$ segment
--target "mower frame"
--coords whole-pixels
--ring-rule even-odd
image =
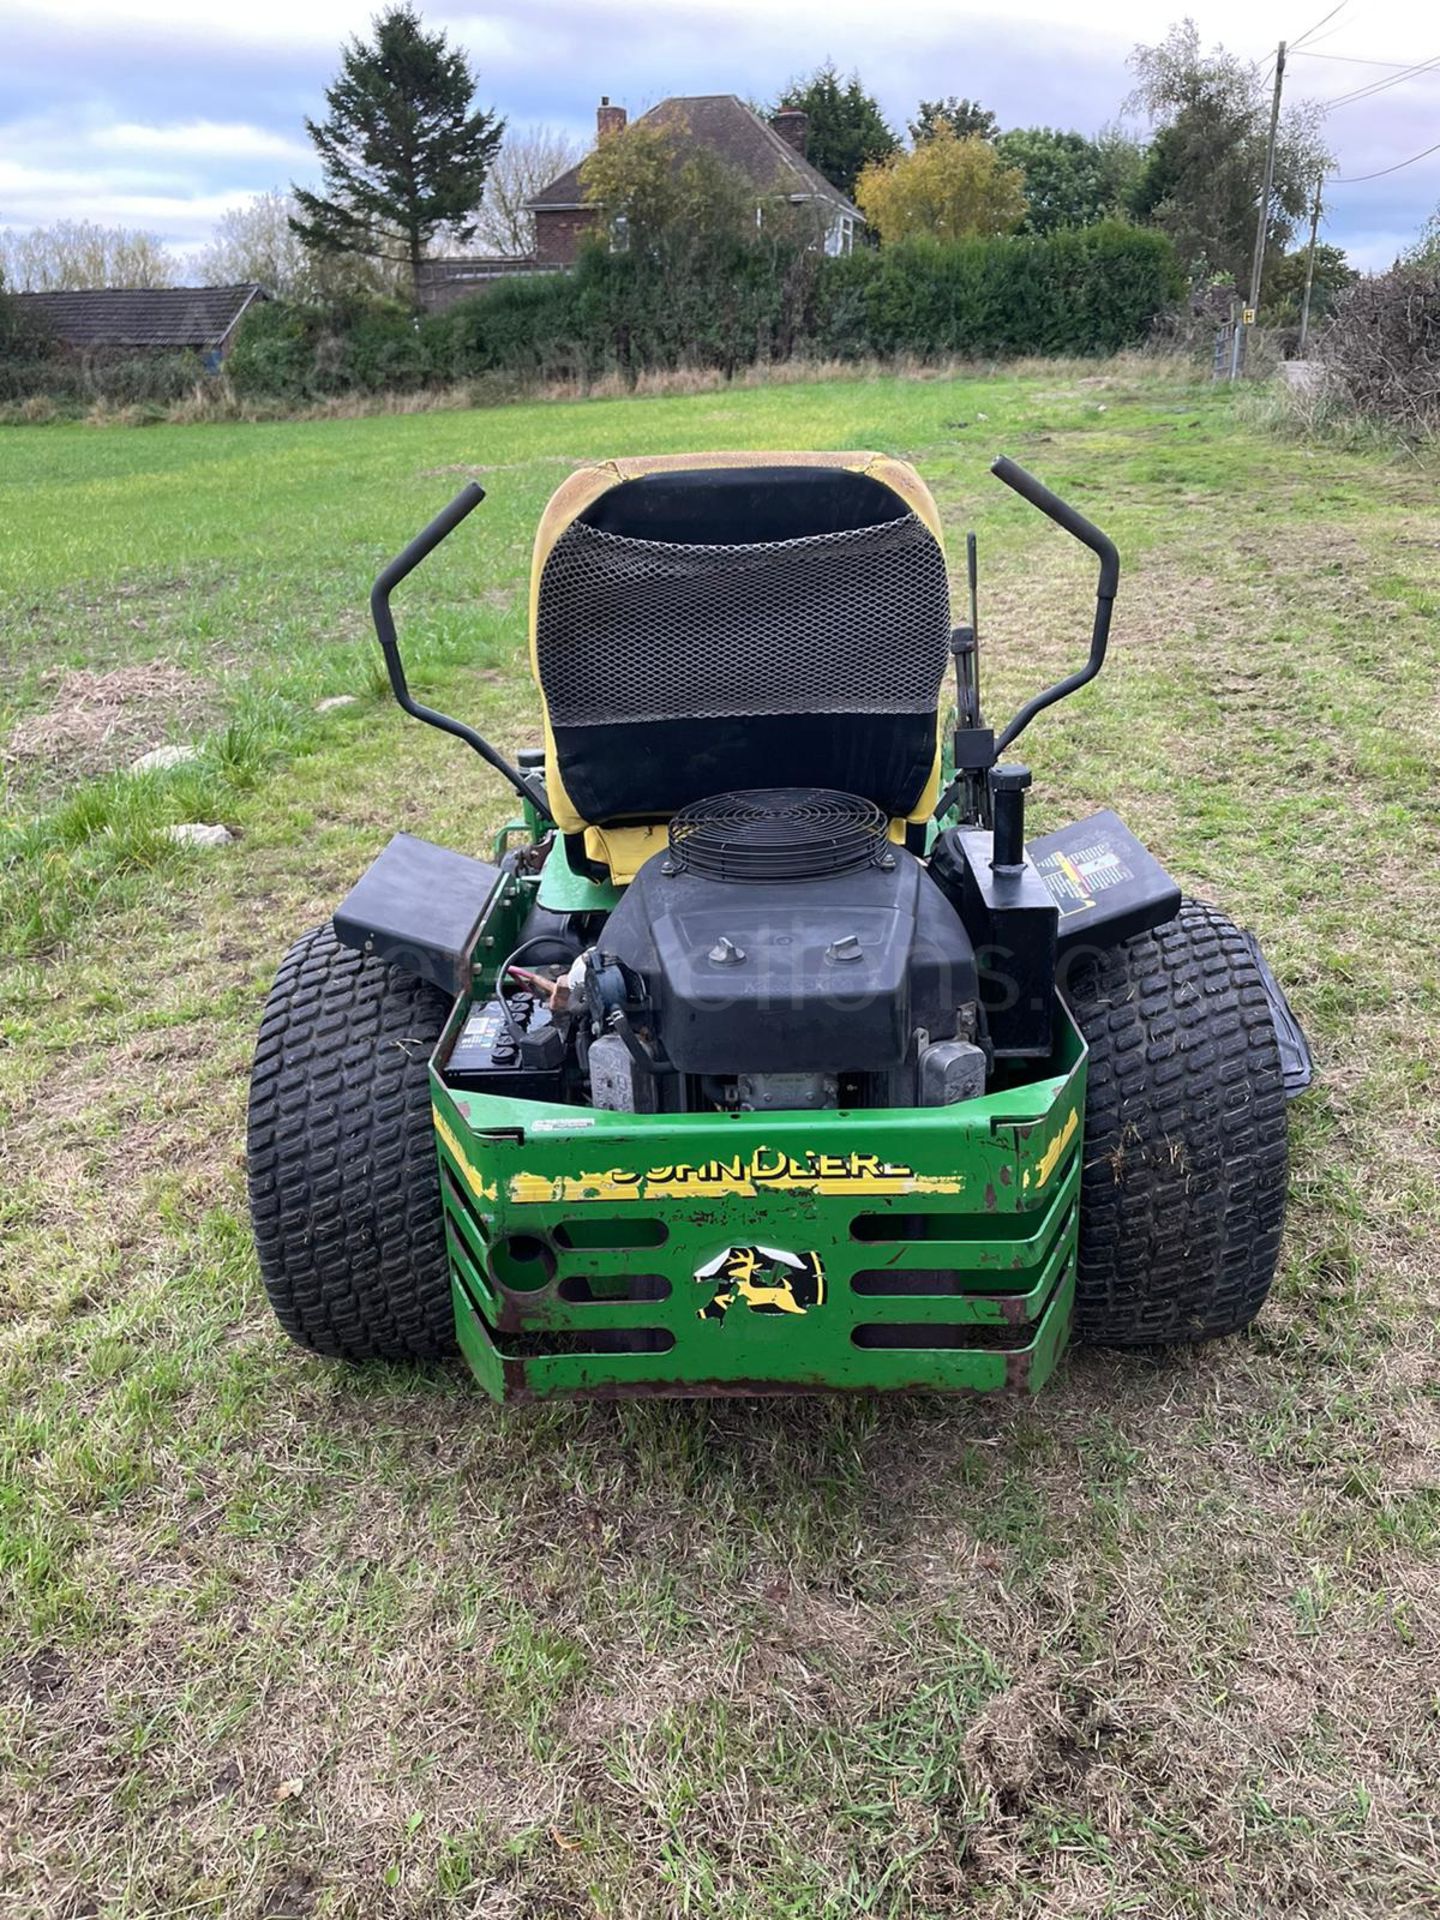
[[[1074,1299],[1086,1046],[1057,993],[1052,1056],[1012,1070],[1014,1084],[954,1107],[724,1114],[619,1114],[451,1089],[444,1064],[472,1009],[497,992],[497,966],[533,905],[571,911],[613,906],[619,891],[573,865],[569,840],[556,834],[538,878],[509,861],[472,937],[473,981],[457,999],[429,1066],[446,1240],[459,1344],[479,1382],[498,1399],[646,1394],[702,1395],[901,1388],[1038,1390],[1067,1346]],[[968,679],[973,698],[946,744],[943,793],[930,828],[966,816],[962,790],[985,795],[973,818],[989,818],[988,770],[1038,713],[1094,678],[1104,662],[1119,562],[1110,538],[1013,462],[999,458],[991,471],[1095,554],[1100,568],[1091,649],[1084,667],[1027,702],[998,737],[981,722],[974,669],[973,538]],[[406,713],[464,740],[515,789],[523,812],[497,835],[496,860],[511,834],[536,845],[551,822],[539,765],[512,766],[470,726],[416,702],[409,690],[389,602],[392,590],[484,500],[473,482],[377,578],[370,603],[394,695]],[[729,1311],[709,1270],[719,1258],[756,1254],[792,1256],[817,1274],[818,1300],[793,1310]]]
[[[445,1061],[473,1006],[493,993],[493,962],[479,961],[472,991],[457,999],[429,1069],[458,1343],[479,1383],[497,1400],[893,1389],[1039,1389],[1068,1344],[1075,1272],[1087,1049],[1063,1005],[1057,1002],[1056,1049],[1030,1078],[957,1107],[723,1114],[625,1114],[455,1090],[446,1084]],[[706,1269],[753,1252],[786,1254],[818,1276],[819,1299],[768,1311],[714,1309],[727,1287]],[[503,954],[535,895],[537,880],[504,872],[478,931],[477,956]]]

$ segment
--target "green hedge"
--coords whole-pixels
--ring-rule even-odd
[[[865,249],[841,258],[737,244],[714,254],[684,277],[662,272],[643,259],[589,249],[573,273],[511,278],[439,315],[418,319],[395,307],[332,312],[272,303],[252,307],[227,368],[242,393],[297,401],[336,394],[403,389],[498,374],[520,379],[587,379],[616,370],[630,374],[685,365],[729,370],[795,355],[862,357],[1108,353],[1143,340],[1155,317],[1179,298],[1184,286],[1169,239],[1152,231],[1110,223],[1049,234]]]
[[[1109,353],[1142,340],[1155,317],[1181,297],[1184,282],[1167,236],[1113,222],[1081,229],[1063,229],[1049,235],[974,239],[946,245],[918,241],[828,262],[818,284],[811,338],[817,352],[842,356]]]
[[[438,377],[423,323],[402,308],[388,305],[324,309],[274,301],[254,303],[245,317],[225,368],[238,391],[248,395],[298,401],[345,393],[416,389]]]
[[[75,409],[102,401],[115,405],[155,404],[164,407],[187,396],[207,376],[200,356],[184,352],[98,357],[39,351],[32,340],[17,352],[0,352],[0,404],[16,404],[37,396]]]

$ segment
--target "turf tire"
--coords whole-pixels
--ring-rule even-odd
[[[1065,996],[1090,1048],[1078,1258],[1076,1328],[1081,1340],[1105,1346],[1144,1347],[1227,1336],[1247,1326],[1263,1306],[1274,1277],[1282,1233],[1287,1177],[1286,1102],[1280,1057],[1266,993],[1243,936],[1225,914],[1188,899],[1173,923],[1075,965],[1065,981]]]
[[[266,1002],[253,1066],[249,1102],[247,1164],[253,1230],[266,1291],[281,1325],[295,1341],[319,1353],[351,1360],[429,1360],[456,1350],[427,1067],[452,1003],[436,988],[340,945],[327,925],[303,936],[287,953]]]

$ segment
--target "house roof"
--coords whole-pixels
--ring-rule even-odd
[[[250,283],[220,288],[100,289],[18,294],[16,298],[23,312],[37,318],[62,344],[74,347],[131,347],[211,349],[220,345],[253,300],[269,298],[260,286]]]
[[[692,141],[709,149],[746,175],[761,192],[825,200],[839,211],[860,218],[858,210],[837,188],[797,153],[775,129],[733,93],[702,96],[679,96],[666,99],[631,124],[650,126],[683,125]],[[587,202],[580,176],[582,163],[559,175],[526,204],[531,211],[578,208]]]

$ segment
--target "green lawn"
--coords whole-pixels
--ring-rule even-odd
[[[20,1916],[754,1917],[1432,1915],[1440,1902],[1440,1149],[1440,804],[1440,520],[1433,467],[1279,443],[1244,425],[1227,394],[1119,366],[958,381],[875,380],[299,425],[0,430],[0,1574],[0,1912]],[[1296,1113],[1292,1219],[1277,1294],[1248,1338],[1148,1359],[1078,1353],[1036,1403],[883,1401],[492,1408],[459,1372],[337,1371],[288,1348],[265,1309],[244,1222],[242,1128],[250,1040],[274,964],[398,827],[481,850],[509,801],[465,748],[407,722],[381,697],[364,601],[374,571],[473,473],[490,500],[396,601],[417,690],[516,747],[536,737],[523,661],[527,550],[543,501],[572,465],[593,455],[699,447],[881,446],[918,462],[953,533],[980,528],[988,704],[996,715],[1083,655],[1093,575],[1086,558],[984,473],[1003,448],[1079,503],[1119,539],[1125,567],[1107,676],[1027,735],[1037,828],[1112,803],[1187,883],[1257,929],[1315,1042],[1323,1080]],[[114,770],[167,740],[201,744],[197,763],[136,780]],[[164,827],[220,820],[239,838],[214,852],[173,847]]]

